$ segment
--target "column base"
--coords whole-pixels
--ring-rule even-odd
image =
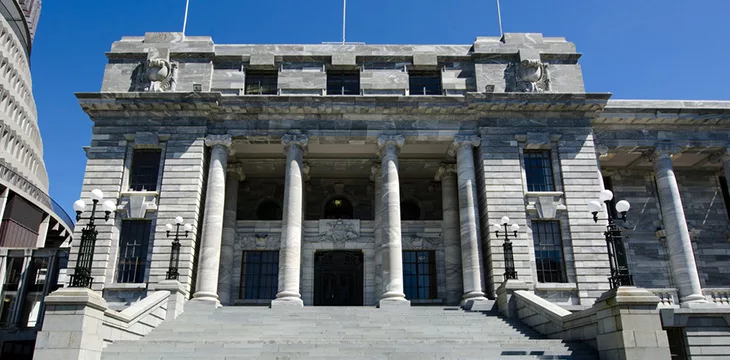
[[[490,300],[483,296],[476,297],[466,298],[462,299],[460,305],[464,310],[473,311],[492,311],[495,302]]]
[[[397,297],[399,298],[382,298],[378,303],[377,307],[381,309],[406,309],[411,307],[411,303],[408,299]]]
[[[275,308],[289,308],[291,309],[300,308],[304,306],[302,298],[297,297],[283,297],[272,300],[270,308],[274,309]]]
[[[194,293],[193,298],[191,301],[196,301],[207,302],[212,303],[216,305],[216,307],[220,307],[221,305],[217,294],[209,292],[204,292],[201,291]]]

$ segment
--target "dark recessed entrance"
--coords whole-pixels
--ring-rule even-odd
[[[363,306],[363,254],[359,251],[327,251],[315,253],[314,286],[314,306]]]

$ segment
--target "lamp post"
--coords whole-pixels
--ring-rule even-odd
[[[513,280],[518,279],[514,263],[514,259],[512,245],[510,237],[516,238],[518,236],[519,224],[510,224],[510,218],[504,215],[501,219],[501,224],[493,224],[496,236],[499,237],[503,227],[504,242],[503,246],[505,261],[505,270],[504,277],[505,281],[512,279]],[[508,228],[512,231],[511,235]]]
[[[609,190],[603,190],[600,194],[599,200],[593,200],[588,203],[589,210],[593,215],[594,222],[598,222],[598,214],[603,208],[601,202],[605,203],[608,223],[604,234],[607,245],[611,275],[609,278],[611,289],[615,289],[621,286],[634,286],[633,276],[629,273],[627,257],[621,231],[617,225],[611,207],[611,201],[613,198],[613,193]],[[626,221],[626,215],[630,207],[630,203],[624,199],[616,203],[615,208],[622,221]]]
[[[95,248],[95,244],[98,233],[96,229],[95,220],[101,220],[108,221],[112,212],[114,212],[116,206],[114,202],[107,200],[102,203],[103,217],[96,217],[98,203],[102,201],[104,196],[103,192],[97,188],[91,191],[92,206],[90,215],[86,218],[82,218],[81,214],[86,210],[86,202],[80,199],[76,201],[73,205],[76,215],[77,222],[82,219],[89,220],[87,224],[82,230],[81,240],[79,248],[79,253],[74,272],[71,278],[71,282],[70,287],[91,287],[93,280],[91,273]]]
[[[169,266],[166,278],[168,280],[177,280],[179,276],[179,266],[180,246],[180,227],[183,226],[185,239],[192,230],[192,224],[183,224],[183,218],[178,215],[175,219],[175,231],[171,251]],[[166,227],[167,238],[171,237],[171,232],[174,228],[173,225],[168,223]]]

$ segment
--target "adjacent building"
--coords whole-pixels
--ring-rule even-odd
[[[41,1],[4,1],[0,1],[0,57],[0,358],[30,358],[34,345],[36,334],[41,327],[45,295],[57,288],[59,268],[64,268],[68,255],[67,249],[60,249],[62,245],[69,247],[73,223],[66,213],[48,195],[49,184],[43,157],[43,146],[37,120],[37,112],[33,97],[30,70],[31,46],[38,19]]]
[[[605,212],[596,223],[587,205],[605,188],[633,204],[625,222],[619,220],[635,284],[656,294],[667,309],[730,306],[729,192],[730,102],[613,100],[610,93],[586,93],[575,44],[537,34],[506,34],[503,38],[479,36],[472,45],[249,45],[215,44],[210,37],[185,37],[178,33],[150,33],[139,37],[125,37],[111,46],[100,92],[76,94],[94,124],[82,194],[85,200],[98,187],[118,204],[113,220],[98,224],[91,285],[113,309],[123,309],[150,295],[169,273],[171,244],[165,225],[180,216],[194,229],[182,239],[178,279],[187,298],[217,302],[223,305],[318,306],[462,305],[476,306],[494,298],[505,277],[504,232],[493,229],[506,216],[519,227],[512,238],[515,275],[537,295],[573,312],[590,307],[609,287],[610,270],[605,237]],[[697,330],[685,321],[666,325],[675,349]],[[73,247],[70,263],[74,265],[78,249]]]

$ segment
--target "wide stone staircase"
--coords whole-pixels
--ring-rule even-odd
[[[185,312],[176,319],[162,324],[143,339],[134,341],[118,341],[105,347],[101,360],[129,360],[208,359],[213,360],[264,359],[268,360],[303,359],[402,359],[407,360],[460,359],[599,359],[593,349],[584,344],[566,344],[560,340],[544,339],[525,325],[499,317],[496,312],[468,312],[458,308],[432,307],[413,307],[400,310],[365,307],[307,307],[296,309],[271,309],[263,307],[227,307],[217,308],[198,302],[189,302],[185,308]]]

